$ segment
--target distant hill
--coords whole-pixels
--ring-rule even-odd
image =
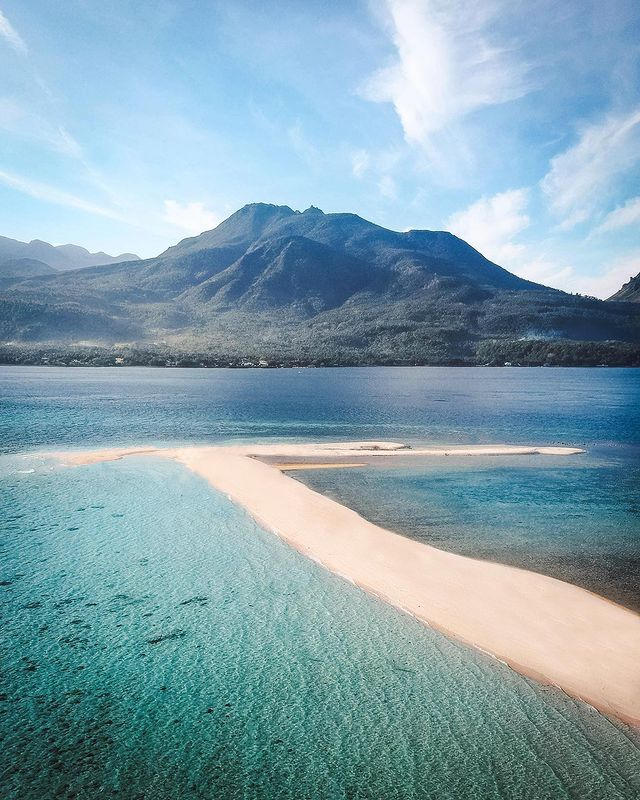
[[[222,360],[242,357],[301,363],[424,363],[475,362],[492,352],[507,353],[504,342],[536,342],[536,351],[544,360],[544,341],[640,342],[640,307],[567,294],[520,278],[488,260],[466,242],[444,231],[414,230],[401,233],[385,229],[350,213],[326,214],[313,206],[302,213],[288,207],[257,203],[245,206],[212,230],[180,242],[155,258],[91,267],[77,271],[13,281],[0,292],[0,339],[28,343],[89,341],[100,344],[128,342],[219,355]]]
[[[12,258],[0,262],[0,280],[7,279],[25,278],[50,274],[54,274],[58,271],[49,265],[39,260],[28,258]]]
[[[28,243],[0,236],[0,266],[8,260],[27,259],[39,261],[59,271],[71,270],[103,264],[117,263],[123,261],[137,260],[139,256],[129,253],[125,253],[118,256],[111,256],[103,252],[92,253],[82,247],[70,244],[55,246],[40,240],[33,240]]]
[[[639,303],[640,301],[640,273],[631,279],[621,287],[621,289],[609,298],[610,301],[619,301]]]

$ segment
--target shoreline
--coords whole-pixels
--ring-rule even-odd
[[[110,369],[125,370],[129,369],[170,370],[251,370],[256,371],[277,370],[336,369],[362,369],[373,368],[412,369],[555,369],[639,369],[640,365],[635,359],[628,363],[598,361],[598,363],[574,361],[570,363],[549,363],[536,360],[532,363],[491,363],[474,361],[464,362],[454,359],[449,362],[409,363],[401,361],[353,363],[347,361],[331,363],[300,363],[294,362],[270,363],[264,367],[256,363],[249,366],[240,363],[243,359],[231,364],[221,359],[219,363],[182,365],[172,364],[131,363],[125,364],[107,363],[99,364],[88,362],[77,363],[60,361],[52,363],[48,360],[41,360],[37,362],[21,362],[3,357],[0,361],[0,367],[86,369]]]
[[[170,448],[122,448],[55,455],[68,465],[89,464],[137,455],[152,455],[175,459],[244,509],[263,527],[321,566],[442,633],[493,656],[515,670],[542,683],[551,684],[632,726],[640,726],[640,615],[584,589],[547,576],[514,567],[453,554],[407,538],[366,521],[354,511],[306,487],[282,471],[306,458],[320,458],[325,468],[354,466],[358,457],[429,455],[468,457],[479,455],[575,455],[584,451],[570,447],[467,446],[409,449],[398,442],[351,442],[339,444],[269,444]],[[261,458],[277,458],[281,464],[264,462]]]

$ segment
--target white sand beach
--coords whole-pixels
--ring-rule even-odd
[[[632,725],[640,725],[640,615],[579,587],[533,572],[449,553],[407,538],[370,523],[351,510],[303,485],[281,470],[298,467],[299,459],[320,458],[333,467],[332,459],[345,459],[343,466],[357,466],[361,456],[410,456],[577,455],[580,448],[495,445],[408,449],[400,443],[352,442],[333,444],[269,444],[158,449],[149,447],[57,454],[67,465],[80,465],[138,455],[164,456],[179,461],[245,509],[258,523],[325,568],[440,631],[492,655],[529,677],[554,686]],[[260,458],[278,458],[277,464],[264,463]]]

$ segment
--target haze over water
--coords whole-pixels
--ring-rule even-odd
[[[631,606],[638,547],[638,473],[640,372],[629,370],[351,369],[284,371],[2,369],[2,587],[2,777],[8,797],[197,797],[296,798],[635,797],[640,790],[638,736],[559,692],[527,681],[488,657],[452,642],[306,561],[187,471],[161,459],[130,460],[69,470],[33,451],[132,444],[272,439],[380,439],[436,443],[493,442],[579,445],[589,451],[575,460],[453,464],[304,474],[304,480],[319,485],[367,516],[442,547],[485,557],[540,559],[549,573],[597,555],[566,578],[586,577]]]

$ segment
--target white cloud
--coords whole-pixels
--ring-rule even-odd
[[[182,204],[172,200],[164,200],[164,214],[163,219],[173,225],[189,233],[197,234],[215,227],[221,222],[221,218],[212,212],[206,209],[202,203],[198,202],[194,202]]]
[[[12,48],[21,55],[27,55],[28,49],[25,42],[0,10],[0,36],[5,39]]]
[[[511,52],[490,43],[488,30],[501,11],[498,4],[476,0],[385,0],[389,27],[396,54],[393,62],[373,75],[365,85],[364,95],[374,101],[392,103],[400,120],[407,140],[428,147],[432,135],[474,110],[515,99],[528,91],[524,65],[516,63]]]
[[[599,275],[595,276],[581,276],[574,281],[580,287],[574,291],[605,299],[617,292],[630,278],[640,273],[640,250],[616,260]]]
[[[608,213],[600,225],[595,229],[594,234],[618,230],[636,224],[640,224],[640,196],[629,199],[621,206]]]
[[[574,267],[548,256],[539,246],[526,245],[518,241],[518,235],[530,226],[530,219],[527,210],[529,199],[529,189],[522,188],[509,190],[490,197],[483,197],[465,209],[450,216],[446,223],[447,229],[459,236],[476,248],[486,257],[522,278],[567,291],[577,291]]]
[[[548,259],[544,254],[527,261],[524,261],[512,270],[518,276],[534,282],[568,291],[575,291],[575,271],[572,266],[558,263],[552,259]]]
[[[121,221],[128,221],[112,209],[94,204],[75,195],[60,190],[55,187],[20,176],[15,174],[0,170],[0,181],[11,188],[37,199],[50,203],[77,209],[85,212]]]
[[[569,292],[576,292],[605,299],[613,294],[632,276],[640,272],[640,252],[626,256],[607,266],[598,275],[588,275],[576,271],[575,267],[544,252],[544,243],[536,245],[520,243],[517,239],[518,235],[530,225],[527,210],[529,194],[527,188],[507,191],[488,198],[484,197],[463,210],[450,216],[446,224],[448,229],[468,242],[488,258],[522,278]],[[633,207],[631,201],[617,211]]]
[[[640,108],[624,115],[610,116],[584,127],[577,143],[551,160],[551,168],[541,182],[541,187],[549,199],[552,209],[562,219],[561,228],[568,229],[589,219],[606,199],[616,179],[640,160]]]
[[[513,240],[517,235],[529,226],[530,220],[526,212],[529,196],[528,189],[513,189],[488,197],[483,197],[465,209],[450,216],[446,224],[448,229],[469,243],[489,259],[506,268],[513,268],[513,261],[517,261],[523,256],[525,247]]]

